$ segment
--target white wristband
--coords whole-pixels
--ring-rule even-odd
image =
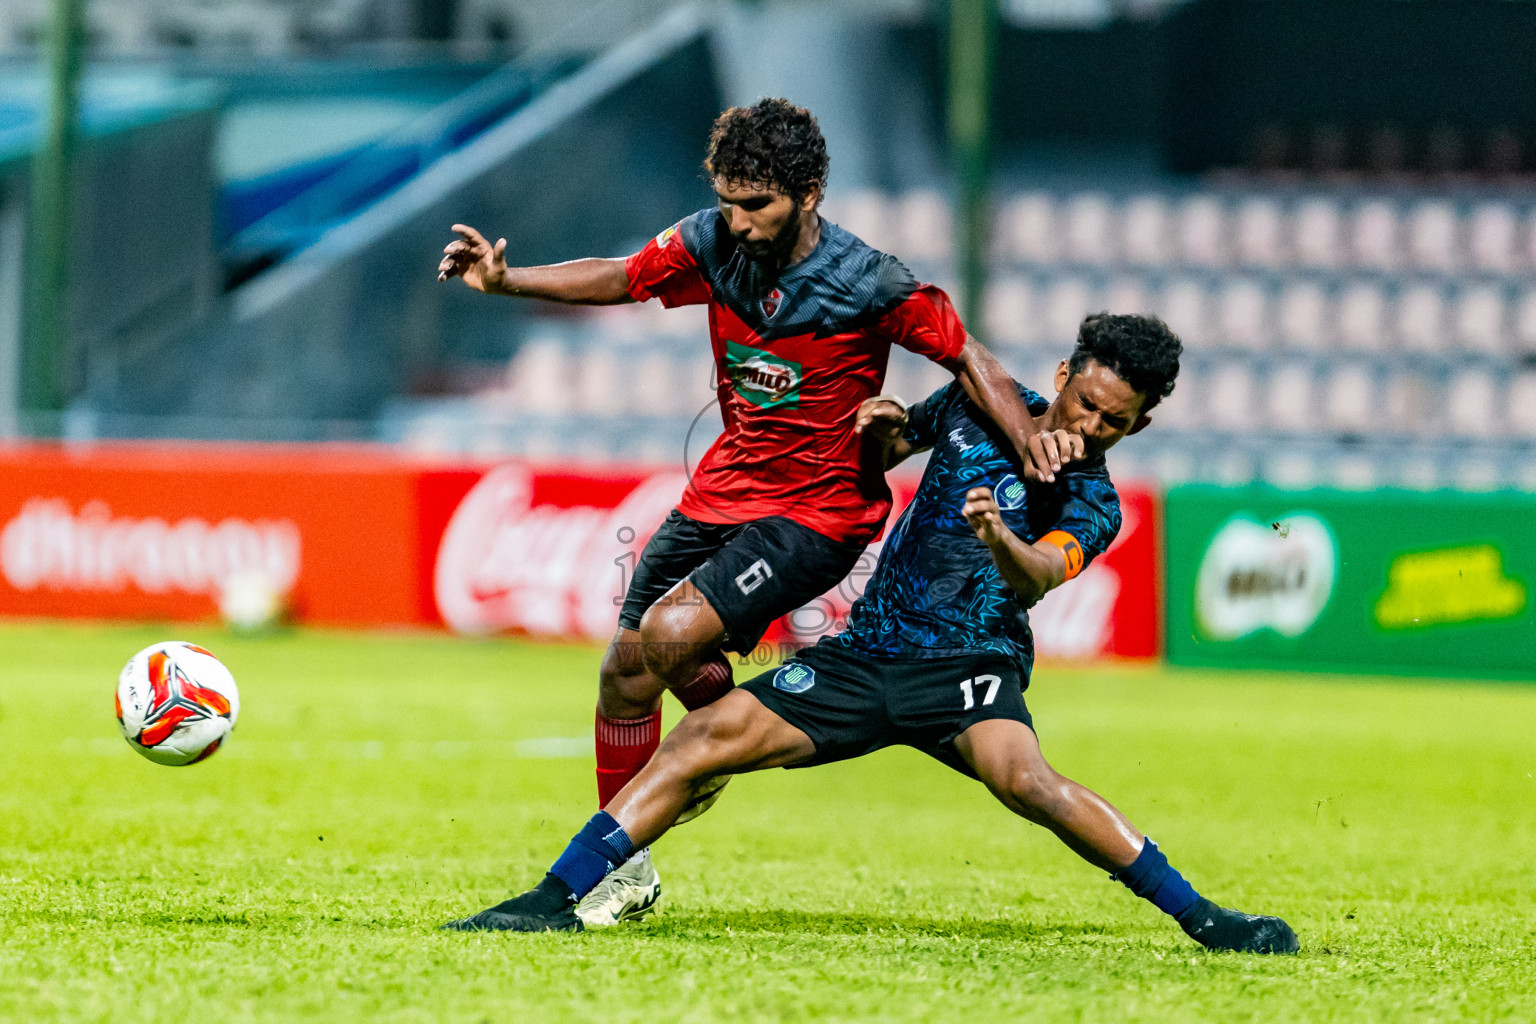
[[[905,415],[909,407],[907,402],[898,395],[891,393],[874,396],[873,400],[890,402],[897,405]]]

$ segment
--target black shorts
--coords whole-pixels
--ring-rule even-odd
[[[770,517],[745,523],[715,524],[696,521],[674,509],[644,547],[621,609],[619,626],[638,630],[644,612],[682,580],[689,577],[717,613],[726,629],[724,649],[744,654],[752,652],[773,620],[802,606],[831,589],[848,576],[866,545],[836,541],[783,517]]]
[[[776,670],[762,674],[743,684],[766,708],[808,735],[817,748],[813,758],[790,767],[807,767],[855,758],[895,744],[911,746],[973,778],[977,777],[955,748],[954,739],[978,721],[998,719],[1016,720],[1034,729],[1022,692],[1026,681],[1018,661],[1001,654],[983,651],[952,657],[892,659],[876,658],[843,645],[835,636],[808,648]]]

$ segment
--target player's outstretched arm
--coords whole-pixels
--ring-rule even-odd
[[[469,287],[484,293],[536,298],[571,304],[610,305],[634,301],[628,292],[629,282],[625,259],[587,258],[552,265],[529,267],[508,267],[505,260],[506,238],[498,239],[493,245],[474,227],[455,223],[451,229],[461,237],[445,247],[438,274],[439,282],[460,276]]]
[[[969,397],[1011,440],[1020,458],[1027,479],[1054,483],[1056,472],[1075,456],[1059,447],[1051,436],[1040,432],[1018,392],[1012,377],[991,352],[968,335],[960,355],[949,366]],[[1081,458],[1081,449],[1074,458]]]
[[[1026,605],[1031,605],[1068,578],[1066,552],[1045,540],[1030,545],[1005,525],[991,489],[979,486],[968,491],[962,513],[977,535],[988,547],[1002,577]]]

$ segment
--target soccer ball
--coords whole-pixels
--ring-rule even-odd
[[[187,642],[172,641],[155,644],[135,654],[120,673],[114,707],[124,737],[135,751],[157,764],[175,766],[190,765],[213,755],[235,727],[239,712],[238,687],[228,669],[206,649]]]

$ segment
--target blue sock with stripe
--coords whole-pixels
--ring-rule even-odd
[[[567,885],[578,900],[586,895],[613,869],[627,861],[635,852],[634,846],[627,834],[615,819],[604,811],[598,811],[573,838],[571,843],[548,871]]]
[[[1177,919],[1197,903],[1200,899],[1199,895],[1177,870],[1173,869],[1166,858],[1150,838],[1146,838],[1142,849],[1133,863],[1110,877],[1121,882],[1138,896],[1148,900],[1165,913]]]

